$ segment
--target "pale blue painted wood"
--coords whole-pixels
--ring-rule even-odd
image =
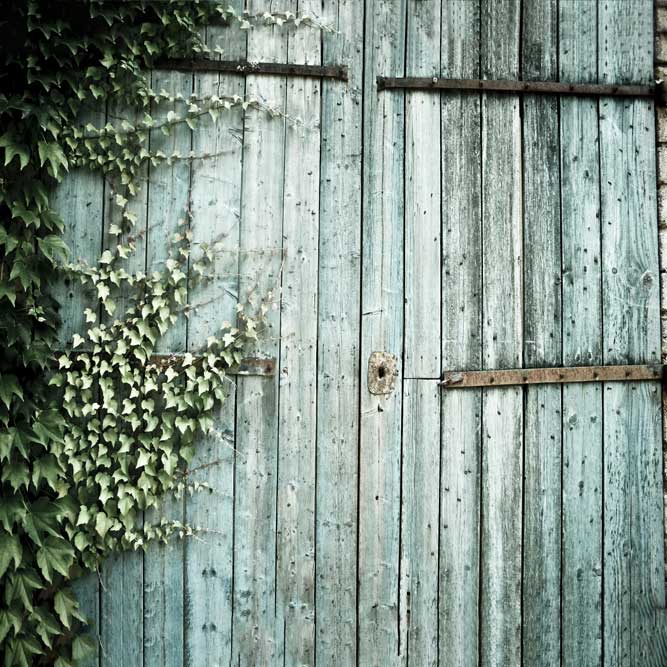
[[[143,550],[121,553],[108,559],[101,567],[101,594],[100,617],[102,650],[100,663],[101,667],[143,667],[144,615],[143,590],[144,585]],[[135,250],[122,265],[131,273],[144,272],[146,267],[147,206],[148,190],[145,185],[147,170],[141,170],[142,186],[137,195],[129,200],[128,210],[136,216],[136,222],[131,233],[123,236],[122,242],[127,243],[132,236]],[[108,186],[105,191],[105,222],[103,248],[115,248],[118,239],[108,233],[110,226],[121,223],[121,210],[113,202],[113,193]],[[130,122],[136,122],[137,118],[135,112],[129,113],[123,109],[110,109],[108,116],[110,121],[118,125],[124,117]],[[122,293],[117,300],[114,318],[121,317],[127,305],[127,299]]]
[[[599,665],[602,659],[602,494],[603,456],[602,433],[602,386],[595,384],[563,385],[562,612],[562,660],[564,666]],[[602,328],[600,250],[599,167],[597,99],[560,99],[562,237],[563,363],[569,365],[602,364]],[[595,3],[559,3],[559,59],[560,79],[564,81],[597,82],[597,8]]]
[[[283,628],[276,625],[276,544],[279,376],[270,379],[257,377],[237,378],[235,502],[234,530],[237,537],[234,553],[233,624],[232,662],[238,666],[281,663]],[[282,266],[282,237],[285,137],[285,122],[280,118],[271,118],[264,112],[248,109],[244,119],[243,165],[240,246],[240,301],[245,303],[251,290],[260,298],[270,290],[280,288]],[[262,26],[248,32],[247,56],[249,60],[287,62],[287,31]],[[286,87],[285,77],[247,76],[246,95],[260,98],[284,112]],[[260,354],[279,358],[280,313],[277,309],[269,312],[267,330],[257,349]],[[271,7],[269,2],[252,2],[249,10],[263,11]]]
[[[435,667],[438,663],[438,606],[439,516],[440,456],[440,388],[435,380],[406,380],[404,382],[403,411],[403,453],[402,466],[400,611],[402,664],[423,667]]]
[[[404,377],[425,378],[437,378],[441,370],[440,345],[441,322],[441,176],[438,167],[441,148],[440,134],[441,122],[440,95],[424,91],[413,91],[405,95],[405,232],[404,251],[405,271],[404,286],[405,294]],[[406,76],[438,76],[440,72],[440,40],[441,20],[439,0],[412,0],[408,5],[406,41]]]
[[[349,79],[348,83],[322,80],[322,147],[320,170],[320,218],[318,328],[316,572],[316,664],[322,667],[356,664],[357,636],[356,620],[357,566],[357,512],[359,393],[359,332],[361,252],[361,104],[363,26],[364,6],[356,0],[325,0],[322,16],[338,31],[323,38],[323,63],[348,65]]]
[[[656,386],[626,383],[604,387],[605,448],[604,509],[604,664],[650,664],[655,658],[656,626],[655,605],[664,606],[662,515],[658,499],[662,494],[662,454],[660,430],[656,416],[659,401]],[[605,363],[659,362],[660,345],[658,255],[655,190],[654,110],[652,101],[600,99],[600,141],[603,308],[604,327],[603,356]],[[600,36],[599,72],[602,82],[648,82],[652,76],[652,8],[649,3],[618,2],[601,4],[597,24]]]
[[[523,412],[522,389],[515,387],[486,390],[483,394],[481,548],[481,594],[480,661],[482,665],[519,665],[521,658],[521,540],[522,536]],[[522,228],[521,123],[518,96],[486,94],[482,101],[482,160],[483,308],[483,362],[485,368],[520,367],[522,360]],[[519,78],[519,1],[483,4],[481,18],[481,76],[488,78]]]
[[[151,544],[144,555],[144,667],[175,667],[183,665],[183,541],[175,537],[166,544]],[[149,168],[147,188],[147,206],[146,259],[148,272],[164,270],[164,263],[168,258],[170,239],[175,233],[185,233],[190,194],[190,160],[177,158],[171,165],[164,164]],[[168,157],[176,153],[184,157],[189,154],[192,142],[191,131],[186,124],[175,125],[168,137],[159,130],[150,133],[150,152],[162,151]],[[178,72],[154,71],[151,77],[151,84],[154,90],[166,90],[172,95],[188,98],[192,92],[192,75]],[[186,351],[186,318],[182,315],[158,343],[157,350],[165,353]],[[146,523],[158,523],[162,518],[183,522],[183,498],[166,497],[160,509],[145,513]],[[169,110],[181,115],[185,110],[185,103],[161,103],[152,113],[157,122],[166,121]]]
[[[190,481],[207,483],[211,490],[197,493],[185,499],[187,524],[202,528],[199,538],[188,540],[185,545],[184,631],[185,635],[184,664],[194,667],[203,663],[226,665],[231,662],[233,579],[235,429],[235,379],[230,378],[226,402],[215,418],[216,435],[202,437],[195,451]],[[239,281],[238,274],[242,165],[242,143],[243,111],[236,109],[221,113],[216,123],[207,117],[192,135],[194,156],[210,155],[192,162],[191,203],[193,243],[197,257],[199,244],[216,242],[212,280],[189,295],[193,310],[188,319],[188,349],[194,353],[205,345],[208,337],[219,333],[220,325],[235,320]],[[202,73],[195,75],[195,94],[205,96],[221,93],[245,95],[244,77]],[[210,49],[224,43],[227,58],[241,58],[245,56],[247,38],[244,32],[211,26],[207,29],[206,40]]]
[[[525,389],[524,418],[524,504],[522,598],[522,659],[524,664],[549,666],[560,663],[561,626],[561,386],[530,386]],[[562,361],[561,318],[561,233],[559,163],[558,101],[556,97],[525,95],[522,101],[523,112],[524,256],[523,268],[524,320],[523,364],[527,367],[558,366]],[[536,0],[524,5],[522,15],[521,75],[524,80],[553,80],[557,78],[558,40],[558,6],[556,0]]]
[[[404,142],[404,94],[398,91],[390,94],[376,91],[376,75],[400,76],[404,74],[406,0],[372,0],[366,4],[364,70],[364,95],[363,182],[361,362],[365,368],[372,351],[384,351],[400,358],[396,386],[391,394],[376,396],[368,391],[366,374],[362,369],[359,471],[359,523],[358,664],[390,666],[400,664],[399,647],[399,603],[398,598],[400,521],[401,383],[403,374],[401,360],[403,348],[403,200],[404,170],[401,155]]]
[[[282,238],[283,254],[280,338],[280,376],[276,586],[277,592],[277,623],[283,627],[283,663],[295,665],[312,665],[315,658],[315,522],[318,286],[321,81],[313,78],[291,77],[286,82],[286,112],[290,118],[302,119],[302,123],[288,122],[286,127]],[[321,35],[318,31],[307,28],[290,34],[288,49],[290,63],[321,65]],[[322,0],[299,0],[299,12],[319,16],[322,12]]]
[[[439,652],[441,665],[453,667],[477,665],[479,649],[479,609],[480,559],[481,389],[442,392],[442,429],[440,503]],[[482,363],[481,139],[480,95],[448,93],[441,97],[442,129],[442,360],[444,369],[481,369]],[[479,72],[480,38],[480,16],[478,3],[460,1],[443,3],[442,12],[441,69],[443,77],[478,78]]]
[[[99,256],[102,242],[104,207],[104,180],[101,174],[82,169],[72,171],[56,189],[51,198],[51,204],[63,219],[64,225],[63,238],[70,251],[69,261],[75,262],[83,260],[94,265]],[[59,313],[62,323],[58,336],[58,344],[63,347],[69,343],[74,333],[82,334],[86,329],[84,310],[89,307],[96,309],[97,301],[78,284],[64,283],[55,286],[54,295],[60,304]],[[99,578],[97,573],[93,573],[73,582],[72,586],[83,614],[90,623],[88,632],[95,642],[95,651],[85,660],[81,661],[81,667],[95,667],[99,661]],[[91,123],[97,127],[104,126],[105,114],[101,112],[84,115],[80,124]]]

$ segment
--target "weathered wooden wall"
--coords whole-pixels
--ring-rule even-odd
[[[78,587],[102,644],[90,667],[254,665],[610,665],[667,664],[663,557],[660,389],[656,382],[443,390],[436,383],[442,370],[656,362],[660,355],[659,281],[654,108],[650,100],[377,90],[375,76],[445,76],[623,83],[650,82],[653,71],[653,6],[649,0],[285,0],[280,7],[317,13],[336,31],[256,29],[243,34],[212,27],[205,36],[211,46],[223,41],[229,58],[349,66],[349,82],[253,75],[152,73],[154,86],[186,94],[221,90],[258,97],[303,122],[297,124],[252,110],[227,114],[218,123],[151,138],[153,148],[215,155],[154,170],[134,206],[143,232],[134,269],[159,263],[166,234],[189,209],[196,242],[223,238],[229,250],[218,259],[216,281],[192,298],[199,306],[163,343],[163,350],[196,350],[253,286],[281,289],[281,308],[270,316],[271,331],[256,350],[279,360],[276,378],[240,378],[217,420],[227,440],[201,441],[194,466],[214,492],[167,504],[163,512],[206,529],[199,539],[120,556]],[[59,192],[73,255],[95,261],[112,220],[104,183],[93,175],[72,175]],[[374,351],[386,351],[399,359],[395,390],[384,397],[369,393],[365,365]],[[84,296],[65,286],[63,342],[83,326]],[[248,8],[261,11],[268,3],[252,0]]]

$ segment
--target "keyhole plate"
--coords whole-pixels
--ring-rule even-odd
[[[381,351],[376,351],[370,355],[368,363],[368,389],[370,393],[376,395],[389,394],[393,391],[398,373],[398,360],[395,355]]]

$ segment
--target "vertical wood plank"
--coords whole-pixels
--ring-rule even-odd
[[[403,159],[397,159],[404,143],[404,94],[378,93],[376,85],[376,75],[400,76],[404,74],[406,0],[369,0],[366,11],[364,69],[364,134],[362,261],[362,330],[361,361],[364,368],[372,352],[382,350],[401,358],[403,347],[403,206],[404,168]],[[402,364],[401,363],[394,393],[375,397],[368,391],[366,374],[362,371],[360,430],[359,535],[359,581],[358,602],[359,664],[389,666],[399,664],[398,607],[400,525],[399,521],[401,440]]]
[[[602,486],[603,464],[602,431],[602,386],[597,384],[585,385],[563,385],[562,551],[562,663],[564,667],[601,664],[602,602]],[[602,363],[602,334],[600,237],[598,124],[596,99],[569,99],[563,97],[560,101],[562,239],[563,365],[596,365]],[[595,3],[577,3],[561,2],[559,8],[559,76],[562,81],[597,82],[597,8]]]
[[[321,80],[312,78],[290,77],[286,89],[286,112],[290,117],[303,119],[303,125],[288,122],[286,132],[282,239],[284,255],[281,308],[280,347],[279,454],[276,581],[278,630],[283,636],[283,663],[293,665],[313,665],[315,658],[315,522],[316,433],[319,215]],[[305,27],[289,36],[289,61],[301,64],[321,64],[321,35],[318,31]],[[322,0],[300,0],[298,11],[317,16],[322,14]]]
[[[175,667],[183,663],[183,542],[175,538],[167,544],[151,544],[144,555],[144,667]],[[149,169],[146,250],[147,271],[161,270],[168,255],[168,244],[173,234],[185,231],[186,212],[189,206],[190,182],[190,164],[188,160],[175,160],[171,166],[163,165]],[[174,126],[170,135],[166,136],[160,131],[151,132],[150,146],[151,152],[160,151],[167,155],[178,154],[187,156],[191,148],[191,132],[186,124]],[[152,75],[152,87],[156,90],[165,90],[174,96],[179,94],[188,99],[192,91],[192,74],[156,71]],[[180,317],[158,344],[157,349],[162,352],[183,352],[186,347],[186,325],[184,315]],[[165,497],[161,508],[146,513],[146,523],[158,522],[162,519],[183,521],[183,500],[172,497]],[[152,112],[157,121],[165,121],[169,110],[182,114],[186,108],[184,103],[162,104]]]
[[[521,609],[522,447],[523,404],[521,388],[485,390],[483,397],[482,487],[481,660],[482,665],[518,665],[521,660]],[[486,94],[482,99],[483,293],[483,360],[485,368],[519,367],[522,360],[522,241],[521,126],[518,97]],[[482,4],[481,25],[481,76],[488,78],[518,78],[519,2],[487,3]]]
[[[102,245],[104,210],[104,180],[101,174],[81,169],[71,172],[56,188],[51,199],[51,204],[64,221],[63,238],[70,250],[70,261],[83,260],[94,265],[99,258]],[[74,333],[83,334],[86,329],[84,310],[90,308],[97,310],[97,299],[83,290],[79,284],[61,283],[54,288],[54,295],[60,305],[59,312],[62,322],[58,335],[59,346],[63,347],[70,342]],[[99,662],[100,619],[99,614],[99,579],[97,573],[92,573],[73,582],[72,586],[83,614],[90,624],[88,633],[95,643],[95,650],[89,657],[81,661],[81,667],[96,667]],[[82,126],[89,122],[99,128],[105,124],[105,114],[101,112],[85,115],[81,121]]]
[[[235,384],[230,380],[226,401],[215,418],[215,433],[200,439],[191,466],[190,481],[206,482],[211,490],[185,498],[187,524],[203,529],[200,538],[185,543],[185,616],[184,620],[185,664],[192,667],[202,664],[228,664],[231,659],[232,639],[233,551],[234,540]],[[222,114],[215,124],[206,118],[193,134],[193,153],[197,156],[207,154],[212,157],[195,160],[192,165],[191,213],[194,253],[195,258],[200,244],[216,242],[212,280],[189,296],[193,307],[188,322],[188,349],[194,351],[203,347],[208,337],[217,333],[225,321],[234,322],[238,300],[238,273],[242,166],[243,112],[236,108]],[[245,92],[245,77],[203,73],[195,75],[194,88],[197,95],[232,94],[243,96]],[[239,30],[208,26],[205,41],[210,49],[223,44],[228,58],[245,58],[247,36]],[[241,9],[241,2],[235,2],[236,9]]]
[[[531,666],[560,664],[561,507],[561,388],[557,386],[526,387],[524,425],[524,509],[522,615],[522,660]],[[523,291],[524,295],[524,366],[535,367],[562,365],[561,313],[561,246],[559,160],[558,103],[557,97],[525,95],[523,99],[524,259]],[[557,78],[558,40],[558,9],[556,0],[537,0],[524,4],[522,15],[522,80],[553,80]]]
[[[110,557],[101,567],[101,634],[102,642],[101,667],[115,667],[119,665],[130,667],[143,667],[144,653],[144,611],[143,594],[144,582],[143,551],[120,553]],[[122,237],[122,243],[132,242],[136,248],[123,265],[129,273],[144,272],[146,268],[147,206],[148,190],[145,184],[148,170],[143,170],[139,178],[144,180],[138,194],[129,200],[127,210],[137,217],[132,231]],[[113,194],[107,186],[105,193],[105,234],[102,247],[114,247],[118,239],[108,233],[112,224],[121,225],[121,210],[113,202]],[[137,114],[120,108],[111,110],[109,115],[117,126],[124,117],[130,122],[136,122]],[[114,317],[121,316],[128,304],[127,295],[121,294],[117,300]]]
[[[438,580],[439,506],[436,501],[439,495],[440,451],[440,388],[435,380],[404,380],[403,447],[401,517],[402,534],[401,547],[401,584],[400,588],[401,622],[401,652],[404,664],[422,667],[436,667],[438,663]]]
[[[661,458],[662,454],[659,430],[653,426],[654,387],[627,383],[605,386],[604,595],[604,655],[606,664],[650,664],[656,635],[654,605],[664,603],[662,519],[657,498],[662,496]],[[601,202],[604,341],[604,363],[633,363],[658,361],[660,344],[656,193],[653,103],[645,100],[600,99]],[[648,81],[652,75],[652,8],[649,3],[640,5],[627,1],[600,4],[598,26],[600,37],[599,69],[602,82]]]
[[[440,258],[441,252],[441,176],[438,167],[440,163],[440,95],[431,92],[413,91],[405,95],[405,257],[405,314],[404,377],[425,378],[437,378],[440,372],[441,282]],[[411,0],[408,5],[406,44],[406,76],[440,76],[440,0]]]
[[[440,500],[439,655],[441,665],[451,667],[477,665],[479,646],[480,490],[481,444],[481,389],[442,392],[441,403],[442,438]],[[481,150],[480,96],[454,93],[441,96],[442,130],[442,360],[444,369],[478,369],[482,367],[481,327],[482,323]],[[455,78],[479,78],[480,16],[478,3],[456,0],[442,4],[441,70],[443,76]]]
[[[232,663],[243,666],[273,664],[282,653],[275,640],[284,630],[276,627],[276,539],[278,440],[278,378],[242,377],[237,382],[235,496],[234,525],[235,532],[232,645]],[[285,123],[283,118],[272,118],[262,111],[247,109],[244,121],[243,164],[239,269],[240,273],[239,301],[245,303],[253,291],[260,298],[279,287],[282,261],[282,232],[285,143]],[[247,56],[249,60],[286,62],[288,33],[285,29],[260,26],[248,32]],[[246,95],[261,99],[285,112],[285,77],[247,76]],[[280,313],[277,309],[268,313],[267,329],[256,352],[279,358]],[[252,13],[270,9],[270,3],[254,1],[247,7]],[[286,8],[294,10],[290,2]]]
[[[322,134],[320,176],[320,217],[318,335],[316,578],[316,664],[322,667],[356,664],[357,513],[359,393],[359,335],[361,248],[361,140],[363,36],[364,5],[356,0],[325,0],[322,15],[338,32],[323,37],[323,64],[347,64],[350,79],[347,83],[322,80]]]

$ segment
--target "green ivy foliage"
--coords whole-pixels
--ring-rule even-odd
[[[259,23],[321,26],[315,19],[286,13],[242,14],[216,2],[175,0],[142,2],[21,0],[5,4],[1,21],[4,44],[0,58],[0,331],[3,347],[0,364],[0,652],[5,667],[36,665],[72,666],[91,649],[91,640],[81,632],[84,622],[68,582],[93,569],[113,550],[143,547],[152,540],[190,532],[191,528],[172,522],[143,524],[141,511],[157,506],[162,496],[190,489],[187,476],[197,433],[212,431],[212,413],[224,398],[227,371],[239,362],[244,345],[255,338],[267,302],[256,303],[251,316],[240,306],[236,323],[225,325],[198,356],[155,358],[155,345],[187,307],[187,292],[208,277],[215,248],[202,248],[201,257],[191,257],[189,222],[171,241],[165,268],[149,275],[128,272],[125,262],[134,250],[134,217],[127,204],[137,191],[141,169],[191,157],[149,152],[148,134],[185,123],[193,130],[204,116],[216,120],[227,108],[252,106],[276,113],[258,101],[220,95],[187,99],[151,89],[146,74],[159,57],[188,57],[208,51],[201,37],[205,25],[222,22],[247,30]],[[53,188],[75,167],[101,171],[122,214],[108,232],[113,241],[95,266],[68,263],[68,250],[62,238],[63,222],[49,204]],[[75,336],[69,349],[57,351],[58,306],[49,289],[65,276],[93,292],[102,308],[86,310],[87,332]],[[133,119],[98,127],[82,123],[81,117],[109,106],[133,110]],[[172,109],[157,122],[150,114],[166,102]]]

